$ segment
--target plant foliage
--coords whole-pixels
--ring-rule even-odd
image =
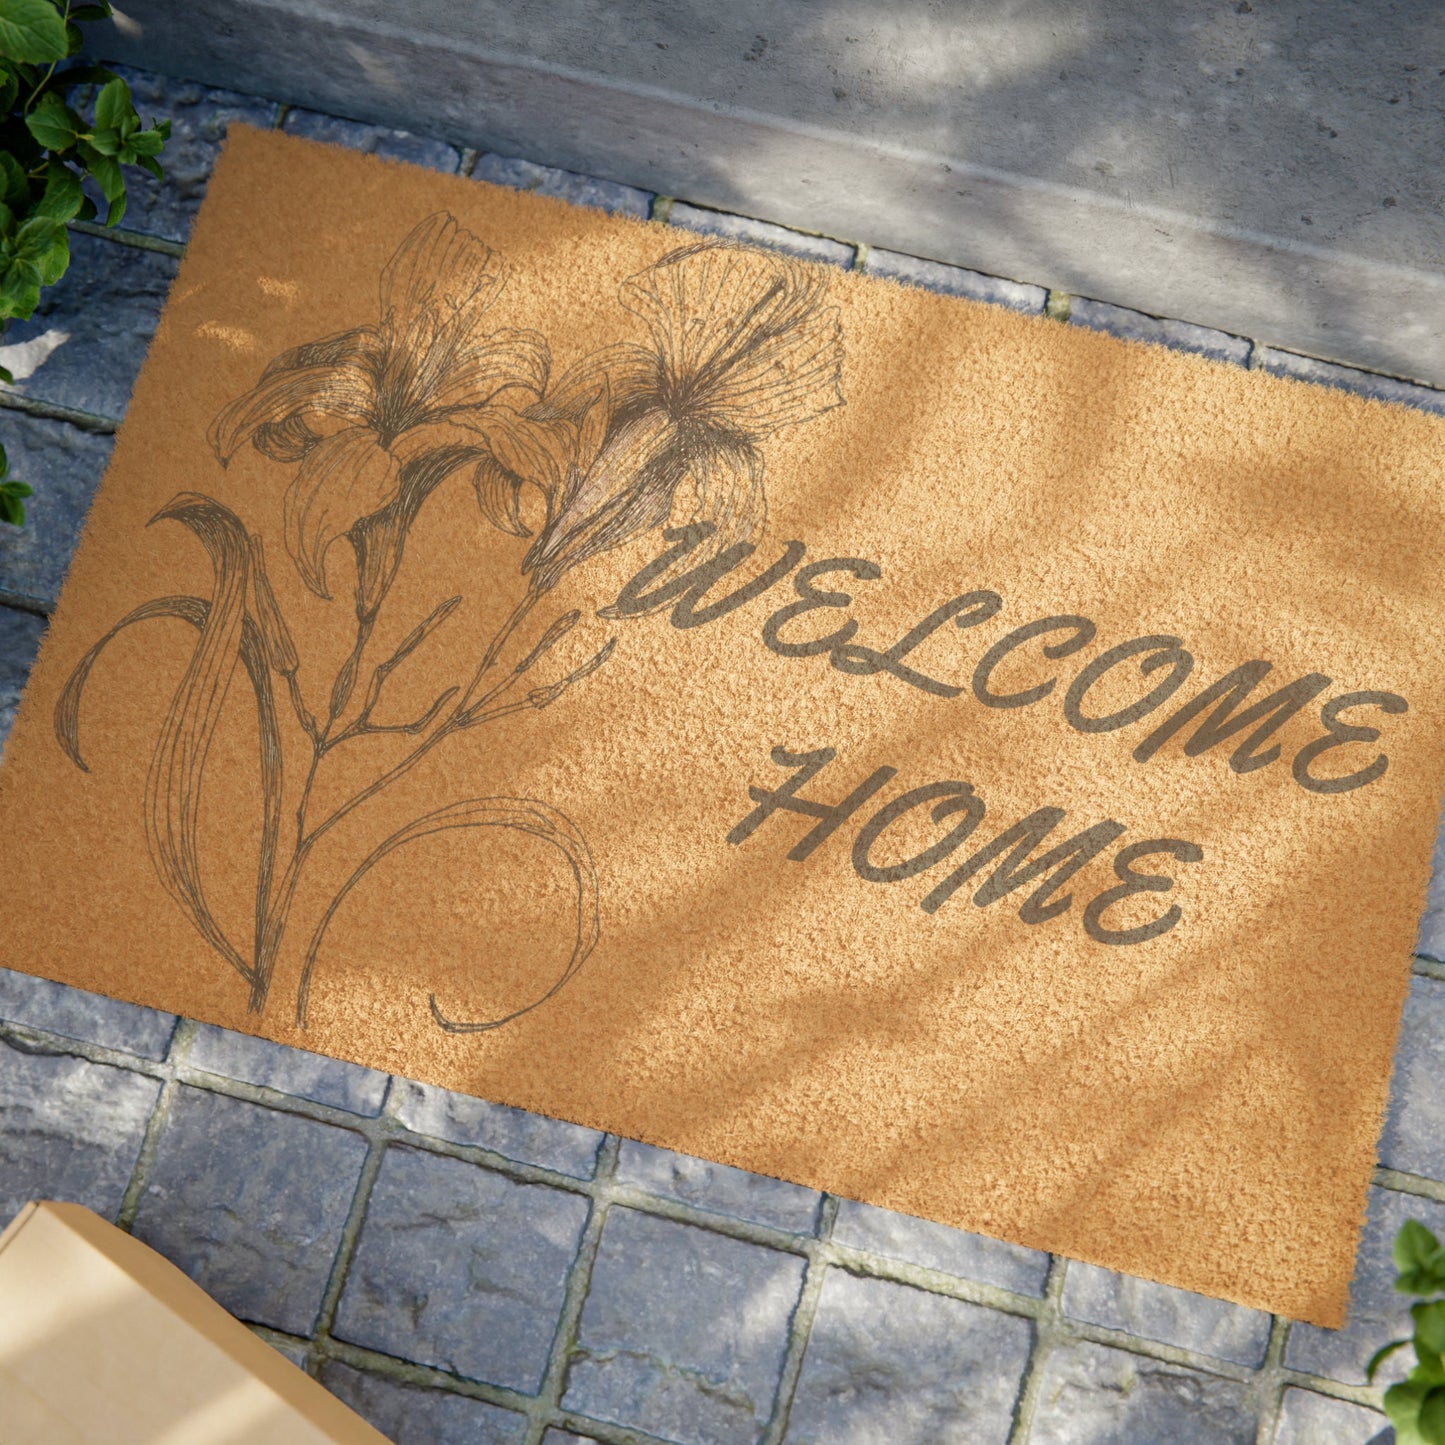
[[[103,225],[114,226],[122,219],[127,204],[123,166],[137,165],[159,179],[164,175],[158,158],[170,131],[169,120],[143,128],[125,81],[101,66],[63,64],[83,47],[81,24],[110,17],[111,3],[72,4],[70,0],[0,0],[0,326],[10,318],[27,319],[37,306],[42,288],[58,282],[70,263],[67,222],[100,218],[99,207],[82,189],[85,179],[92,181],[104,203]],[[23,497],[31,493],[23,483],[6,480],[0,467],[0,521],[18,526],[24,519]],[[77,110],[67,100],[77,86],[91,87],[91,101]],[[0,380],[12,382],[11,373],[0,367]]]
[[[1445,1248],[1428,1228],[1413,1220],[1406,1222],[1395,1239],[1393,1254],[1398,1273],[1395,1289],[1421,1299],[1410,1308],[1415,1333],[1382,1347],[1370,1360],[1366,1377],[1372,1382],[1377,1368],[1387,1357],[1407,1345],[1413,1346],[1417,1363],[1405,1380],[1391,1386],[1384,1394],[1385,1409],[1395,1429],[1398,1445],[1445,1445],[1445,1313]]]

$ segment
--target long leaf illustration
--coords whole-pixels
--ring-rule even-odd
[[[556,809],[535,799],[498,797],[467,800],[433,811],[398,830],[372,851],[333,899],[313,934],[307,953],[298,996],[297,1023],[305,1027],[312,972],[327,929],[344,898],[376,863],[393,851],[420,838],[451,829],[479,827],[513,828],[536,836],[558,848],[570,865],[576,890],[576,921],[573,947],[564,968],[552,984],[534,1001],[500,1018],[477,1021],[454,1020],[442,1012],[434,994],[428,996],[432,1015],[439,1026],[451,1033],[476,1033],[498,1028],[527,1013],[549,1000],[573,977],[596,945],[600,932],[596,870],[586,841],[573,823]]]
[[[257,700],[261,766],[265,801],[262,848],[262,887],[258,891],[258,929],[263,908],[262,897],[269,884],[280,818],[282,776],[280,742],[265,646],[257,626],[248,618],[243,621],[240,654]],[[199,632],[203,631],[212,606],[208,600],[192,596],[172,596],[155,599],[138,607],[121,619],[84,655],[71,674],[57,702],[54,715],[54,731],[63,750],[82,772],[90,770],[82,755],[79,740],[80,708],[86,683],[102,651],[121,631],[138,622],[174,618],[188,623]],[[222,952],[255,989],[259,981],[258,971],[233,953]]]

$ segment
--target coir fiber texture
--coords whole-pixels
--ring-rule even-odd
[[[1030,318],[256,131],[229,140],[30,684],[0,778],[9,889],[0,964],[1319,1324],[1341,1322],[1445,774],[1442,423],[1430,417]]]

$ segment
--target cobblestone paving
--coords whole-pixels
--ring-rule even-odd
[[[1445,1230],[1445,844],[1419,943],[1347,1331],[1332,1333],[675,1154],[0,970],[0,1226],[31,1196],[79,1200],[161,1249],[274,1346],[403,1445],[989,1445],[1381,1445],[1391,1437],[1361,1368],[1376,1344],[1406,1330],[1406,1300],[1393,1292],[1388,1240],[1406,1216]],[[778,247],[814,259],[1429,410],[1445,412],[1445,394],[1259,346],[1247,339],[831,238],[808,236],[606,182],[132,71],[141,113],[174,121],[166,188],[141,187],[119,234],[77,227],[76,264],[31,323],[11,328],[1,349],[18,381],[1,395],[4,445],[38,491],[25,530],[0,529],[0,739],[8,726],[227,123],[235,119],[604,208]]]

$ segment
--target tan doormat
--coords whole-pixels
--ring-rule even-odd
[[[25,699],[0,780],[8,885],[3,964],[770,1175],[1330,1326],[1342,1318],[1445,774],[1442,423],[1425,416],[985,307],[267,134],[237,130],[220,163]]]

